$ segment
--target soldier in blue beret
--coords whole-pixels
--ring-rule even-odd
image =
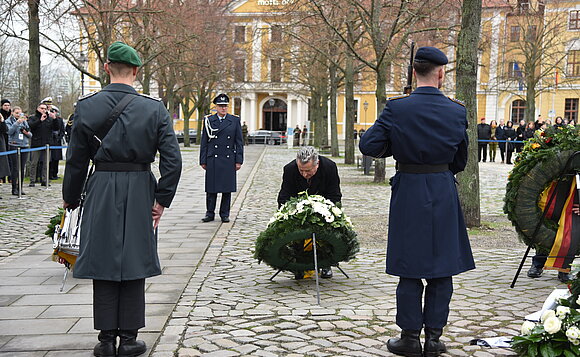
[[[204,125],[202,133],[200,149],[200,165],[205,171],[206,209],[206,214],[201,222],[209,222],[215,220],[215,209],[217,201],[217,194],[221,192],[221,200],[219,214],[222,222],[229,222],[231,198],[231,193],[236,191],[236,173],[243,163],[243,137],[240,117],[228,113],[229,97],[225,94],[220,94],[212,100],[216,106],[217,114],[209,115],[204,118]]]
[[[100,91],[82,97],[77,102],[67,156],[63,185],[64,208],[74,208],[79,205],[90,160],[94,162],[94,172],[88,180],[82,215],[80,252],[73,271],[76,278],[93,279],[93,309],[94,328],[100,331],[98,338],[100,342],[94,347],[94,356],[138,356],[147,350],[145,342],[137,339],[138,330],[145,326],[145,279],[161,274],[157,245],[156,229],[165,207],[169,207],[175,195],[181,172],[181,155],[169,113],[160,100],[138,93],[133,87],[141,61],[133,48],[121,42],[115,42],[109,47],[107,55],[108,61],[104,67],[110,78],[110,84]],[[157,181],[151,171],[151,163],[155,161],[158,152],[160,177]]]
[[[397,172],[392,181],[386,266],[386,273],[400,277],[396,293],[397,310],[396,323],[402,329],[401,338],[390,338],[387,344],[389,351],[398,355],[411,356],[437,356],[446,351],[445,345],[439,340],[447,321],[453,289],[452,276],[471,269],[475,267],[456,187],[454,175],[464,169],[467,161],[467,147],[468,143],[466,109],[462,103],[443,95],[439,89],[443,82],[447,57],[438,49],[431,47],[422,47],[417,51],[413,65],[413,72],[417,79],[417,89],[410,94],[389,99],[383,111],[377,120],[360,139],[359,147],[363,154],[375,157],[393,156],[397,162]],[[425,331],[425,344],[421,345],[420,334],[423,327]],[[427,285],[423,285],[422,279],[426,279]]]

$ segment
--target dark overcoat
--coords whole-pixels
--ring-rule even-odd
[[[51,140],[50,146],[62,146],[62,139],[64,138],[65,130],[65,125],[63,119],[59,116],[55,118],[56,125],[58,125],[58,130],[53,130]],[[62,149],[51,149],[51,160],[63,160]]]
[[[467,161],[467,129],[466,110],[462,104],[447,97],[434,87],[419,87],[411,95],[394,98],[388,101],[380,116],[361,138],[359,146],[363,154],[375,157],[393,156],[399,163],[407,164],[430,165],[449,164],[449,171],[421,174],[397,172],[393,179],[390,207],[386,270],[390,274],[407,278],[428,279],[452,276],[475,268],[469,241],[456,188],[454,174],[463,170]]]
[[[2,120],[0,123],[0,153],[7,151],[8,144],[5,140],[7,133],[7,128],[6,121]],[[0,177],[10,176],[10,167],[8,157],[7,155],[2,155],[0,158]]]
[[[240,117],[228,113],[221,123],[217,115],[215,114],[205,117],[204,120],[200,151],[200,165],[206,165],[205,176],[205,191],[209,193],[224,193],[236,191],[236,163],[243,164],[243,141]]]
[[[141,279],[161,274],[157,250],[157,238],[152,226],[152,208],[155,201],[165,207],[169,207],[175,194],[181,173],[181,155],[170,117],[162,102],[139,94],[129,85],[112,83],[96,94],[80,99],[77,103],[63,182],[63,197],[65,202],[74,203],[79,200],[84,180],[87,173],[90,156],[89,141],[95,131],[102,126],[114,106],[128,93],[138,95],[126,107],[102,142],[94,157],[97,162],[138,163],[152,163],[159,151],[159,171],[161,176],[158,182],[150,171],[115,172],[107,171],[97,171],[89,178],[82,220],[80,253],[74,268],[74,277],[81,278],[116,281]]]

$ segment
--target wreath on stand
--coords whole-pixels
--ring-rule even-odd
[[[553,126],[535,132],[534,137],[529,139],[515,161],[515,165],[508,177],[505,200],[504,211],[516,229],[521,240],[528,246],[534,246],[542,251],[550,251],[558,229],[558,225],[545,217],[534,237],[534,232],[542,217],[542,211],[538,204],[540,198],[546,189],[563,174],[567,164],[570,171],[580,171],[580,156],[575,156],[569,164],[569,160],[575,152],[580,150],[580,126],[565,125],[567,126]]]
[[[316,234],[318,266],[323,267],[337,266],[340,261],[348,261],[354,258],[359,249],[359,244],[349,217],[345,215],[342,209],[329,200],[319,195],[309,195],[304,191],[296,197],[292,198],[287,202],[274,214],[265,230],[261,232],[256,241],[254,257],[276,269],[296,273],[314,269],[313,253],[311,237]]]

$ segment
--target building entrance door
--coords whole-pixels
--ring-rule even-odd
[[[262,129],[266,130],[279,131],[287,131],[287,104],[284,100],[271,98],[263,104],[263,116]]]

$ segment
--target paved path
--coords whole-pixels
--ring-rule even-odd
[[[78,280],[69,276],[63,293],[58,293],[64,270],[61,265],[51,261],[52,243],[42,233],[45,229],[44,224],[60,203],[60,185],[53,184],[48,192],[38,188],[28,190],[27,200],[19,200],[12,198],[1,200],[9,203],[6,213],[10,212],[10,207],[18,211],[29,213],[30,226],[22,228],[14,221],[2,221],[2,237],[16,246],[27,245],[16,242],[29,234],[37,243],[22,251],[0,261],[0,356],[91,356],[96,340],[92,319],[92,286],[90,280]],[[203,172],[198,165],[198,150],[188,149],[183,151],[184,170],[176,199],[163,217],[159,230],[159,254],[164,274],[146,281],[146,327],[140,335],[152,348],[180,296],[221,222],[202,223],[201,219],[205,213],[205,198]],[[246,161],[239,173],[238,187],[242,188],[263,149],[260,145],[247,149]],[[4,227],[14,225],[14,233],[9,237]]]
[[[269,147],[262,155],[262,147],[250,146],[246,163],[240,172],[238,196],[232,208],[232,224],[199,223],[204,211],[203,172],[197,168],[197,150],[184,150],[185,167],[177,198],[162,220],[159,249],[164,275],[147,280],[147,326],[140,335],[150,346],[149,356],[169,356],[390,356],[385,345],[387,339],[399,333],[394,321],[396,278],[384,274],[386,236],[390,190],[388,186],[372,184],[372,177],[365,177],[352,166],[339,165],[345,211],[352,217],[362,248],[356,259],[344,265],[350,280],[335,271],[335,278],[321,281],[321,306],[316,306],[314,280],[294,281],[289,273],[280,274],[274,281],[267,280],[275,271],[252,258],[254,241],[276,208],[276,199],[283,165],[293,158],[293,150]],[[96,332],[92,329],[91,282],[69,278],[64,295],[58,292],[63,269],[49,259],[52,244],[42,237],[43,228],[36,221],[46,221],[60,201],[60,187],[56,185],[47,193],[40,188],[31,189],[26,201],[6,199],[8,190],[6,185],[0,187],[2,214],[0,218],[0,251],[10,256],[0,260],[0,356],[89,356],[96,341]],[[556,273],[546,273],[541,279],[533,280],[522,277],[514,290],[508,287],[523,249],[501,211],[506,177],[510,166],[488,163],[481,166],[482,210],[488,228],[469,231],[476,259],[477,269],[454,278],[455,291],[449,323],[444,337],[450,349],[448,356],[493,356],[510,354],[510,350],[488,349],[468,345],[471,338],[516,334],[523,316],[538,309],[553,287],[563,287],[555,278]],[[8,214],[4,207],[26,217],[26,228]],[[388,160],[389,174],[393,173],[393,162]]]

